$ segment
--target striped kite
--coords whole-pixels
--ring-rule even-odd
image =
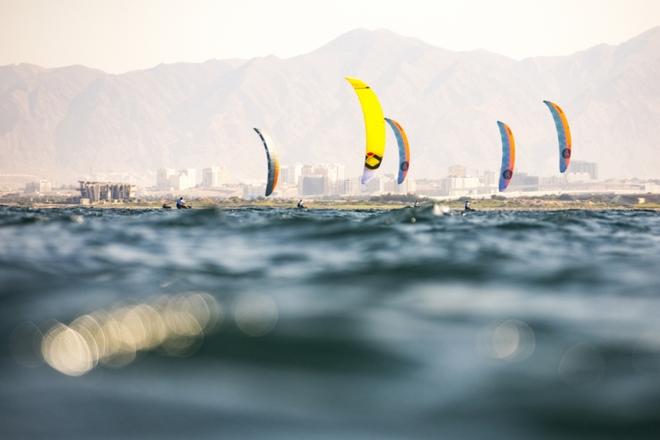
[[[399,168],[397,182],[399,185],[403,183],[408,173],[410,162],[410,155],[409,142],[406,134],[401,125],[396,121],[389,118],[385,118],[386,122],[390,125],[395,135],[397,141],[399,152]]]
[[[507,189],[511,180],[512,179],[515,165],[515,141],[511,130],[509,126],[501,121],[497,121],[502,141],[502,161],[499,180],[499,191],[501,192]]]
[[[253,128],[261,140],[265,150],[267,161],[268,170],[267,183],[265,194],[266,197],[271,195],[277,186],[280,168],[278,157],[274,151],[272,145],[273,145],[272,141],[257,128]],[[270,144],[270,150],[268,149]]]
[[[556,104],[547,100],[543,101],[548,107],[553,117],[557,131],[559,146],[559,162],[560,172],[564,173],[568,168],[572,154],[572,141],[571,134],[566,115],[562,109]]]

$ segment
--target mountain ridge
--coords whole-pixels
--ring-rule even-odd
[[[442,177],[449,164],[462,163],[472,168],[497,170],[500,150],[495,120],[502,119],[511,125],[519,145],[518,170],[547,176],[557,173],[556,136],[551,118],[541,101],[546,98],[558,102],[568,113],[574,137],[575,159],[597,161],[604,177],[657,177],[660,166],[660,85],[660,26],[617,46],[599,45],[564,57],[534,57],[517,60],[483,50],[455,52],[385,30],[352,30],[308,53],[289,58],[265,57],[165,64],[115,75],[79,65],[49,68],[26,64],[0,66],[0,173],[25,173],[63,180],[104,172],[147,173],[161,167],[201,167],[222,164],[234,178],[257,179],[263,172],[264,160],[251,128],[256,125],[269,132],[279,147],[283,163],[344,162],[348,176],[359,175],[364,146],[362,120],[355,96],[342,78],[347,75],[360,76],[377,91],[386,114],[400,121],[409,133],[412,153],[410,177]],[[389,153],[382,167],[384,173],[394,173],[396,159]],[[388,133],[388,151],[395,149],[393,137]]]

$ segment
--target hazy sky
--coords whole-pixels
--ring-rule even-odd
[[[443,1],[423,0],[215,0],[0,0],[0,65],[27,62],[50,67],[74,64],[82,64],[116,73],[155,65],[164,62],[190,61],[197,62],[213,58],[250,57],[272,54],[287,57],[310,51],[349,30],[360,27],[371,29],[384,28],[452,50],[486,49],[516,58],[538,55],[558,55],[571,53],[603,42],[616,44],[660,24],[660,1],[656,0],[450,0]]]

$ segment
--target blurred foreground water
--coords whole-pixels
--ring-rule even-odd
[[[391,211],[307,211],[272,209],[161,211],[71,209],[0,208],[0,439],[346,438],[522,438],[660,438],[660,213],[639,211],[481,212],[448,215],[431,207]]]

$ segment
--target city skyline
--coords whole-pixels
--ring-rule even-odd
[[[605,194],[660,193],[660,180],[603,180],[599,178],[597,163],[584,161],[574,161],[566,174],[542,177],[528,174],[523,171],[516,172],[508,190],[504,192],[498,190],[497,173],[493,171],[471,169],[461,164],[454,164],[447,167],[445,176],[429,179],[408,178],[403,184],[397,184],[396,177],[393,173],[378,173],[366,184],[362,184],[359,176],[346,176],[344,167],[340,164],[327,163],[283,165],[280,169],[280,183],[270,198],[278,200],[302,199],[307,200],[344,200],[348,199],[367,200],[373,197],[419,197],[447,200],[460,198],[475,199],[527,196],[557,195],[562,193]],[[223,168],[217,164],[199,170],[191,168],[181,169],[162,168],[155,171],[156,181],[144,186],[125,181],[92,178],[79,180],[79,204],[86,205],[125,202],[135,202],[139,199],[146,200],[167,200],[181,196],[192,199],[214,199],[218,201],[230,199],[249,200],[263,199],[266,181],[231,182],[226,179]],[[26,181],[22,193],[31,199],[49,197],[71,199],[71,187],[58,187],[48,180]],[[11,194],[5,194],[11,200],[20,200]]]
[[[278,187],[273,194],[273,198],[312,197],[335,197],[363,195],[412,194],[427,196],[448,196],[453,197],[495,195],[503,193],[497,190],[497,175],[496,171],[471,169],[461,164],[453,164],[448,167],[445,175],[429,179],[419,179],[409,178],[401,185],[397,184],[395,174],[385,172],[378,173],[366,184],[361,184],[359,175],[347,176],[343,165],[334,163],[298,164],[280,166],[280,179]],[[260,198],[266,186],[266,181],[228,181],[224,175],[223,167],[213,166],[202,169],[200,174],[194,169],[182,169],[162,168],[157,170],[155,189],[168,192],[183,192],[204,189],[216,189],[241,188],[243,198]],[[567,189],[573,186],[587,186],[592,189],[596,189],[599,182],[597,162],[575,161],[565,175],[555,176],[535,176],[519,170],[514,175],[510,192],[537,192],[544,189]],[[422,192],[418,191],[418,183],[424,182]]]

